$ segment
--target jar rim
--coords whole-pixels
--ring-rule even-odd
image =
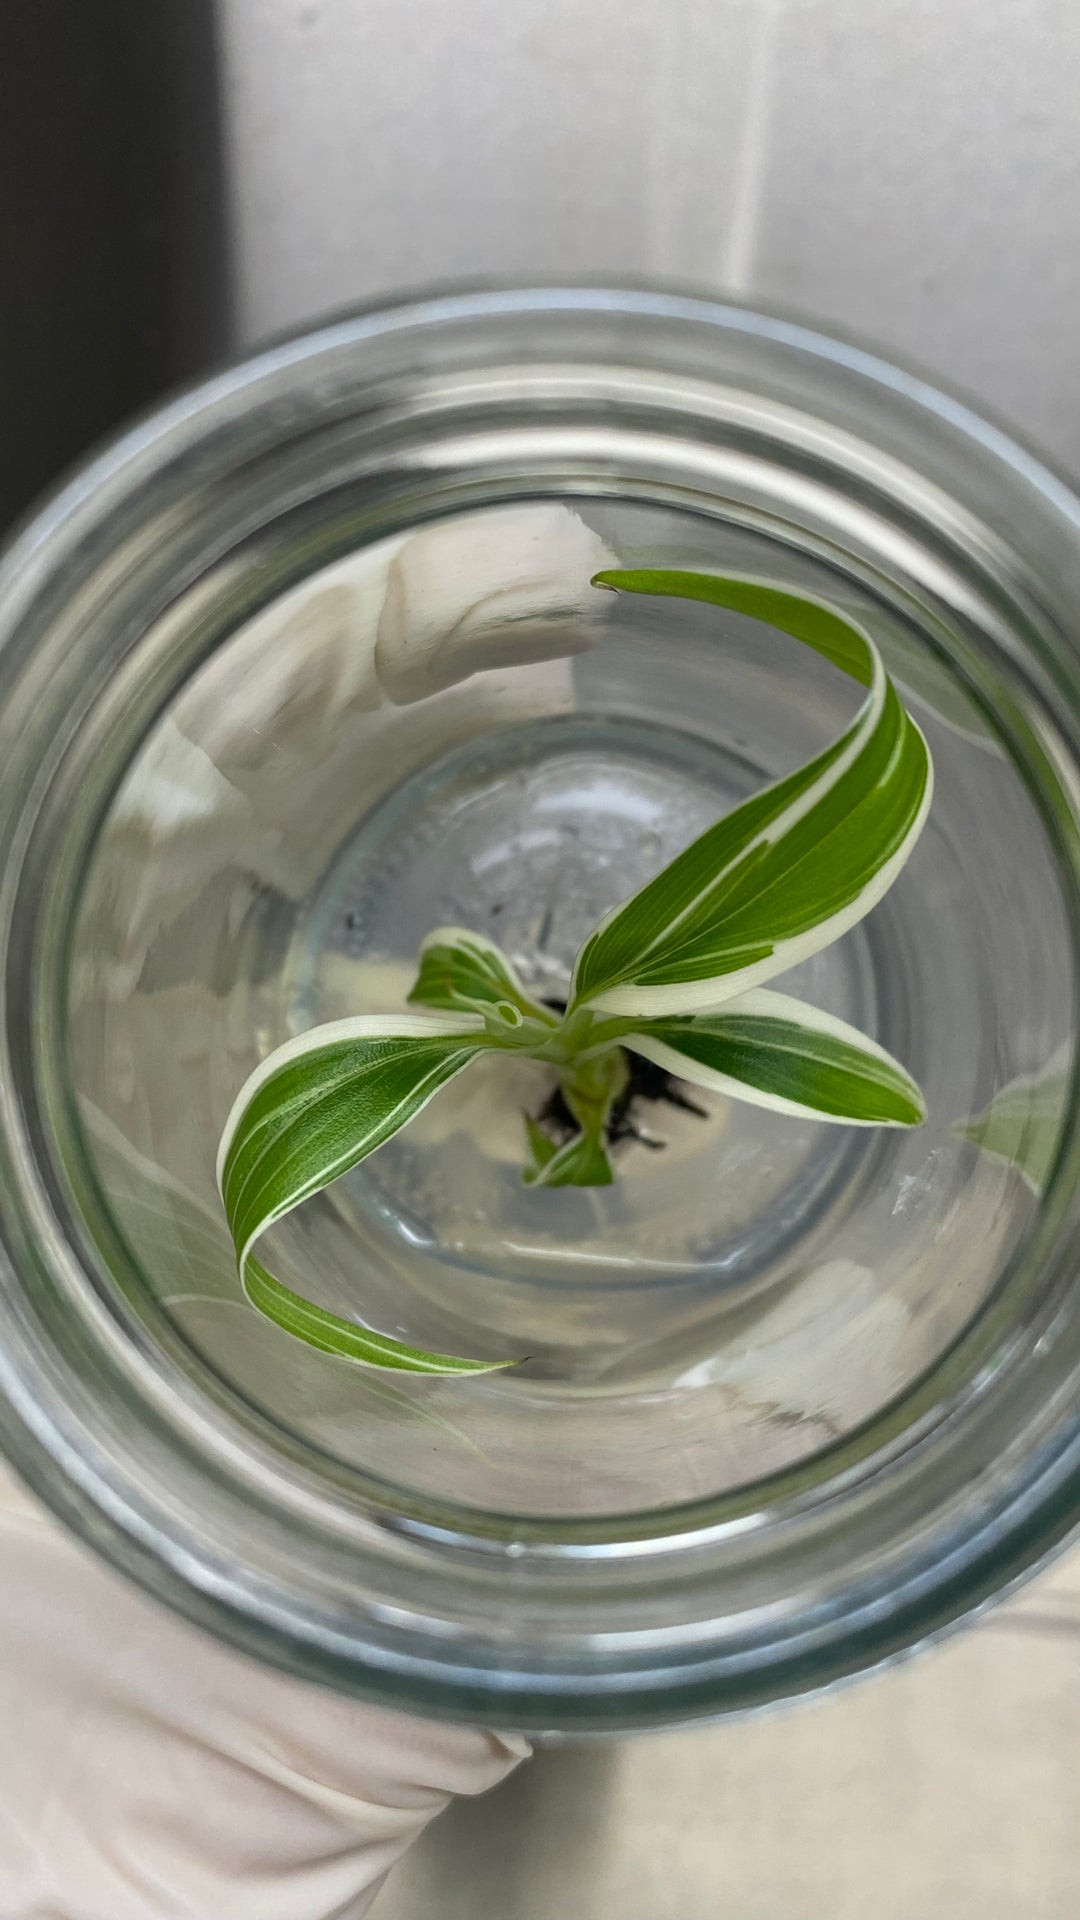
[[[0,780],[0,937],[6,946],[0,1160],[12,1175],[0,1212],[0,1440],[23,1477],[93,1546],[172,1604],[248,1649],[316,1679],[433,1713],[538,1727],[626,1727],[742,1708],[823,1685],[894,1656],[945,1629],[1062,1542],[1080,1515],[1080,1419],[1066,1406],[1080,1329],[1062,1306],[1075,1270],[1080,1131],[1074,1123],[1047,1194],[1037,1256],[1059,1314],[1036,1408],[1030,1376],[1018,1364],[1005,1386],[971,1393],[959,1434],[939,1417],[945,1362],[970,1379],[994,1352],[995,1329],[981,1320],[904,1395],[904,1431],[889,1434],[890,1409],[830,1448],[834,1512],[809,1512],[798,1468],[751,1489],[754,1499],[701,1501],[657,1515],[561,1524],[498,1515],[469,1529],[437,1502],[380,1514],[313,1500],[311,1486],[262,1452],[254,1428],[223,1441],[206,1406],[177,1393],[100,1294],[18,1095],[31,1070],[32,1035],[11,1030],[26,1008],[10,985],[31,962],[34,928],[18,926],[14,900],[49,765],[13,756]],[[783,361],[773,399],[780,406],[786,382],[802,381],[806,407],[833,408],[838,430],[865,410],[867,444],[894,408],[911,440],[933,419],[942,435],[941,465],[978,461],[1009,484],[1030,550],[1060,556],[1062,585],[1080,576],[1080,503],[1064,483],[1001,431],[918,378],[793,321],[664,289],[548,287],[451,290],[372,307],[271,345],[152,412],[74,475],[23,530],[0,564],[0,690],[13,731],[27,711],[24,684],[49,622],[137,526],[150,498],[162,514],[235,432],[245,435],[245,458],[272,448],[274,432],[296,431],[326,363],[380,381],[402,367],[436,372],[447,329],[480,340],[485,329],[571,322],[605,365],[631,366],[629,330],[650,365],[674,359],[685,373],[735,337]],[[968,1464],[991,1459],[1009,1407],[1013,1450],[989,1508],[954,1494],[948,1516],[915,1531],[905,1550],[852,1571],[844,1607],[769,1608],[754,1581],[768,1545],[794,1593],[809,1564],[828,1559],[849,1507],[869,1508],[886,1467],[914,1492],[950,1447],[956,1486]],[[532,1641],[509,1641],[495,1614],[509,1564],[527,1597]],[[97,1380],[80,1377],[58,1305],[82,1301],[81,1339],[96,1341]],[[281,1553],[286,1515],[325,1560],[316,1582]],[[229,1561],[227,1515],[239,1502],[261,1545],[245,1566]],[[673,1623],[658,1584],[679,1578],[684,1617]],[[597,1574],[617,1564],[622,1591],[597,1603]],[[212,1530],[199,1507],[204,1494],[222,1508]],[[350,1613],[345,1596],[361,1577],[369,1586]],[[744,1619],[736,1603],[744,1588],[760,1596]],[[363,363],[376,341],[385,358],[370,376]],[[47,1313],[38,1296],[47,1284],[58,1289]]]

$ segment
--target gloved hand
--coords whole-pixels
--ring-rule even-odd
[[[530,1752],[523,1738],[420,1721],[351,1701],[264,1668],[176,1618],[93,1559],[4,1474],[0,1486],[0,1920],[354,1920],[366,1913],[387,1870],[455,1793],[479,1793],[494,1785]]]

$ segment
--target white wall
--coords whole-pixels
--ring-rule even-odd
[[[460,276],[661,274],[795,308],[922,365],[991,407],[1080,474],[1080,0],[222,0],[239,322],[244,342],[401,285]]]

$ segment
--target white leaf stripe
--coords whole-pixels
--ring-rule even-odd
[[[274,1049],[247,1077],[235,1099],[226,1120],[217,1152],[216,1173],[218,1188],[222,1190],[224,1170],[240,1120],[264,1085],[294,1061],[311,1057],[325,1049],[337,1048],[344,1042],[369,1039],[428,1038],[470,1033],[481,1035],[484,1031],[482,1019],[475,1015],[448,1013],[440,1016],[403,1014],[352,1016],[323,1024],[291,1038]]]
[[[575,969],[575,993],[597,949],[607,946],[609,961],[634,960],[644,945],[651,951],[670,923],[682,924],[708,895],[719,898],[735,870],[741,871],[752,844],[759,853],[765,843],[764,832],[818,777],[819,771],[831,766],[846,744],[841,739],[812,762],[754,796],[708,830],[630,900],[616,905],[607,913],[585,943]],[[613,955],[611,934],[617,930],[622,937]],[[599,996],[588,993],[589,1003],[599,1003]],[[675,908],[669,921],[668,902]]]
[[[729,834],[739,818],[752,818],[758,810],[764,815],[757,833],[739,840],[718,872],[716,860],[702,860],[704,882],[673,916],[654,928],[641,951],[642,959],[667,939],[701,904],[706,897],[720,888],[734,858],[742,864],[759,848],[771,844],[795,826],[836,783],[859,756],[882,716],[888,683],[878,651],[866,633],[819,602],[804,597],[794,604],[802,611],[813,608],[844,629],[864,669],[858,676],[869,690],[854,723],[841,737],[805,767],[785,776],[705,834],[686,853]],[[719,592],[749,588],[761,593],[763,582],[731,576],[700,576],[679,572],[670,576],[680,587],[651,584],[645,587],[633,586],[634,575],[609,572],[603,580],[624,590],[666,593],[672,596],[712,598],[711,593],[690,593],[691,585],[708,586]],[[659,892],[658,882],[670,887],[671,866],[634,899],[614,908],[591,936],[585,951],[616,921],[627,915],[641,897]],[[779,801],[789,789],[792,797],[781,806],[768,806],[770,796]],[[652,582],[663,581],[662,572],[637,575]],[[793,599],[785,595],[770,595],[774,601]]]
[[[743,850],[739,858],[740,867],[748,865],[758,851],[770,847],[789,833],[815,808],[822,797],[831,793],[848,770],[860,757],[879,722],[884,706],[887,683],[881,663],[874,655],[874,680],[869,696],[855,724],[846,737],[840,752],[829,759],[818,775],[778,814],[765,824]],[[709,894],[722,893],[725,875],[719,875],[703,886],[696,897],[675,919],[653,936],[643,954],[644,959],[661,944],[667,945],[670,938]]]
[[[508,957],[487,937],[458,926],[440,927],[426,937],[420,949],[418,976],[409,996],[410,1002],[440,1008],[498,1009],[506,1018],[507,1007],[553,1027],[557,1023],[550,1011],[535,1004],[527,994]]]
[[[496,1371],[514,1362],[485,1362],[466,1360],[417,1348],[332,1314],[288,1289],[253,1258],[247,1264],[245,1292],[250,1304],[261,1314],[297,1338],[324,1352],[384,1368],[434,1375],[460,1375]]]
[[[237,1250],[242,1264],[255,1240],[270,1226],[357,1163],[422,1110],[443,1084],[472,1061],[485,1043],[482,1035],[461,1046],[451,1035],[414,1040],[408,1054],[385,1057],[397,1035],[345,1042],[353,1063],[344,1073],[336,1061],[328,1083],[312,1080],[303,1099],[291,1096],[250,1132],[238,1135],[224,1169],[223,1196],[234,1238],[243,1223],[244,1233]],[[415,1069],[415,1076],[389,1105],[378,1104],[378,1078],[403,1067]],[[313,1047],[313,1074],[337,1054],[338,1048]],[[348,1098],[357,1110],[349,1125],[335,1109]],[[280,1196],[271,1205],[258,1200],[260,1185],[271,1188]],[[258,1095],[264,1100],[273,1087],[273,1076],[262,1081]],[[290,1150],[282,1145],[292,1131],[295,1137]],[[257,1208],[252,1211],[252,1187]]]
[[[651,1022],[621,1036],[623,1045],[681,1078],[729,1097],[790,1115],[864,1126],[914,1125],[926,1117],[921,1092],[905,1069],[879,1045],[844,1021],[786,995],[758,989],[726,1002],[718,1012]]]
[[[574,1002],[612,1013],[672,1013],[743,992],[834,940],[874,906],[904,864],[926,819],[932,795],[932,769],[923,736],[904,711],[869,635],[822,604],[768,591],[758,582],[679,572],[604,575],[604,582],[638,591],[677,594],[742,608],[785,627],[870,688],[855,725],[816,761],[735,809],[636,895],[609,914],[583,947],[575,971]],[[763,911],[772,894],[780,919]],[[827,858],[823,842],[831,837],[836,852]]]
[[[826,919],[816,921],[797,932],[768,941],[766,928],[783,924],[789,903],[781,896],[770,911],[770,896],[781,890],[793,891],[799,868],[811,861],[825,865],[829,840],[851,831],[852,816],[841,817],[815,840],[806,842],[796,858],[789,859],[767,884],[754,889],[751,904],[761,923],[756,930],[751,926],[746,942],[725,949],[725,969],[714,977],[719,989],[715,999],[737,995],[834,941],[866,915],[887,892],[904,865],[924,823],[932,801],[932,780],[927,776],[917,813],[907,816],[904,830],[886,859],[860,888]],[[716,957],[706,949],[706,962],[695,964],[690,946],[668,957],[667,970],[683,977],[673,983],[676,990],[692,984],[695,1005],[700,1004],[700,980],[708,977]],[[633,987],[634,995],[651,987],[647,961]],[[628,1010],[611,996],[597,996],[596,1004],[611,1011]],[[674,1002],[660,1010],[679,1011]],[[754,955],[748,963],[739,956]],[[893,765],[899,758],[899,751],[892,756]]]
[[[437,1091],[474,1059],[478,1048],[473,1047],[446,1054],[418,1084],[410,1095],[400,1100],[363,1134],[349,1132],[342,1147],[293,1186],[289,1199],[266,1212],[248,1235],[240,1256],[242,1262],[260,1234],[357,1164],[420,1113]],[[320,1101],[311,1102],[305,1113],[305,1137],[289,1156],[274,1159],[273,1182],[289,1183],[291,1168],[309,1163],[310,1139],[309,1131],[320,1106],[325,1106],[340,1090],[340,1083]],[[269,1152],[276,1153],[276,1142],[264,1151],[236,1194],[234,1207],[237,1218],[242,1216],[245,1198]]]
[[[905,865],[927,817],[932,801],[932,782],[928,779],[922,803],[904,840],[853,901],[826,921],[773,946],[768,955],[731,973],[661,986],[620,986],[597,995],[588,1002],[595,1010],[616,1015],[664,1016],[688,1014],[741,997],[832,944],[861,922],[889,891]]]
[[[591,1187],[613,1184],[614,1175],[609,1158],[601,1141],[580,1132],[562,1145],[530,1177],[527,1183],[533,1187],[557,1187],[570,1184],[583,1184]],[[589,1177],[583,1181],[575,1177],[584,1171]]]
[[[752,841],[738,861],[727,868],[712,888],[705,889],[712,906],[723,904],[729,913],[748,902],[761,919],[756,930],[752,927],[742,943],[743,950],[779,943],[770,931],[791,912],[788,900],[769,901],[780,889],[784,895],[795,894],[794,881],[805,864],[824,865],[827,840],[850,830],[850,814],[835,814],[829,824],[813,834],[798,830],[815,810],[824,793],[838,801],[848,773],[865,771],[868,741],[864,741],[860,751],[843,755],[812,789]],[[897,741],[872,785],[886,793],[891,777],[899,764],[902,749]],[[682,956],[703,942],[701,934],[691,934],[684,948],[679,945],[676,925],[668,959],[669,967],[679,967]],[[755,856],[783,852],[786,859],[774,858],[767,866]],[[772,876],[763,881],[760,876],[764,867]],[[641,972],[648,972],[648,955]]]
[[[313,1093],[311,1079],[304,1079],[290,1097],[284,1093],[284,1075],[271,1077],[263,1086],[280,1097],[268,1100],[261,1087],[248,1106],[241,1131],[237,1132],[232,1150],[225,1163],[222,1185],[223,1196],[234,1215],[239,1211],[247,1187],[268,1155],[277,1152],[277,1144],[290,1121],[303,1115],[309,1134],[320,1113],[357,1080],[355,1060],[338,1059],[335,1052],[333,1065],[328,1064],[320,1080],[318,1094]],[[262,1110],[255,1109],[257,1099]]]
[[[489,1045],[480,1019],[408,1016],[362,1017],[327,1024],[281,1046],[250,1075],[233,1106],[219,1152],[219,1181],[245,1295],[257,1310],[311,1345],[368,1363],[431,1373],[487,1370],[488,1364],[428,1353],[338,1318],[286,1289],[253,1256],[256,1241],[272,1226],[381,1145],[424,1108],[433,1095]]]

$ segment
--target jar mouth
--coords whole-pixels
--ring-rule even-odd
[[[24,531],[0,571],[0,823],[5,1055],[0,1074],[0,1432],[11,1460],[53,1507],[114,1562],[213,1629],[296,1671],[428,1712],[546,1727],[625,1727],[741,1708],[830,1683],[923,1641],[1018,1577],[1068,1535],[1080,1506],[1076,1404],[1075,1197],[1080,1158],[1074,1036],[1078,907],[1080,504],[1027,453],[921,382],[790,322],[667,292],[544,288],[441,294],[349,317],[242,363],[143,422],[71,481]],[[587,1400],[603,1421],[658,1421],[639,1469],[647,1500],[622,1487],[592,1503],[588,1484],[548,1507],[535,1492],[504,1502],[478,1468],[461,1500],[418,1441],[414,1479],[343,1451],[337,1400],[317,1431],[260,1403],[257,1381],[217,1370],[187,1323],[145,1289],[145,1261],[102,1183],[101,1139],[87,1138],[87,1064],[128,1044],[111,999],[90,976],[86,927],[111,908],[98,850],[116,815],[138,757],[226,647],[290,593],[415,528],[552,502],[656,542],[693,523],[752,544],[784,533],[801,564],[828,569],[919,633],[1016,775],[1002,809],[988,926],[1047,912],[1036,979],[1010,984],[989,1085],[1020,1082],[1059,1033],[1054,1136],[1034,1192],[998,1157],[986,1191],[1002,1226],[991,1252],[965,1219],[952,1257],[973,1289],[965,1303],[920,1296],[904,1324],[933,1316],[937,1343],[924,1354],[908,1332],[904,1375],[794,1447],[779,1433],[722,1486],[666,1478],[652,1458],[670,1439],[649,1406],[674,1404],[699,1325],[697,1295],[662,1247],[657,1284],[675,1317],[649,1382],[609,1356],[625,1329],[613,1289],[589,1308],[606,1395],[548,1378],[520,1444]],[[596,742],[611,690],[584,654],[572,720],[540,709],[510,745],[551,784],[553,763],[635,768],[629,805],[641,805],[648,702],[621,740]],[[880,1165],[793,1160],[782,1193],[807,1193],[814,1220],[883,1179]],[[451,734],[437,777],[477,813],[506,807],[493,751]],[[339,908],[357,871],[397,858],[402,802],[393,818],[370,808],[319,897]],[[356,1195],[355,1205],[400,1227],[408,1166]],[[1003,784],[964,765],[954,781],[959,832]],[[659,782],[707,782],[701,741],[674,772],[674,725],[656,749]],[[182,933],[175,917],[153,951],[153,993],[174,993]],[[536,1260],[499,1309],[516,1332],[543,1263]],[[729,1272],[764,1272],[746,1235],[723,1244]],[[915,1164],[896,1179],[901,1223],[921,1205]],[[130,992],[123,943],[108,955],[116,1004]],[[772,1340],[791,1339],[789,1295],[777,1285]],[[746,1394],[746,1371],[707,1380],[708,1392]],[[324,942],[303,979],[327,994]],[[435,775],[418,760],[417,820]],[[493,1388],[488,1439],[511,1403]],[[254,979],[245,1002],[261,1017],[266,981]],[[986,960],[1005,974],[1010,946]]]

